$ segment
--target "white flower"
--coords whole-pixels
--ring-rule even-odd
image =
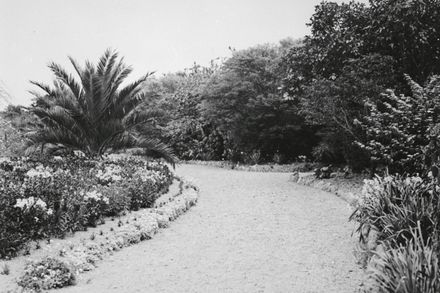
[[[99,201],[102,196],[103,195],[95,190],[92,191],[86,192],[86,193],[84,197],[85,200],[93,200],[91,199],[98,201]]]
[[[39,165],[35,168],[33,168],[27,171],[26,176],[30,178],[37,177],[45,178],[49,178],[52,177],[52,172],[53,170],[47,167],[44,167],[43,165]]]
[[[95,190],[87,192],[86,192],[84,196],[84,200],[89,200],[102,201],[107,204],[109,203],[109,199],[101,193]]]
[[[34,198],[32,195],[31,197],[22,199],[17,199],[17,203],[13,206],[22,209],[23,211],[27,211],[31,208],[34,207],[45,211],[47,209],[47,205],[44,201],[39,198]]]
[[[124,178],[121,176],[122,170],[123,169],[119,166],[114,164],[110,164],[105,166],[104,171],[100,170],[99,169],[96,175],[96,176],[102,183],[107,184],[114,182],[120,181]]]

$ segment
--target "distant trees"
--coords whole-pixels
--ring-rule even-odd
[[[182,72],[168,74],[156,79],[151,79],[146,86],[146,94],[149,98],[144,105],[148,108],[158,110],[163,114],[159,120],[159,131],[158,136],[168,144],[181,159],[221,159],[222,150],[218,153],[215,146],[209,144],[215,132],[206,120],[202,118],[201,109],[202,100],[201,93],[203,86],[218,67],[214,61],[210,67],[203,67],[196,65]]]
[[[196,65],[183,71],[154,78],[144,78],[120,90],[120,85],[131,70],[117,60],[117,55],[106,52],[96,67],[87,62],[84,70],[71,60],[81,80],[78,84],[74,79],[56,64],[49,65],[57,79],[53,87],[34,82],[46,93],[37,97],[32,111],[40,117],[44,125],[32,137],[35,145],[50,143],[52,147],[70,147],[79,148],[90,154],[100,154],[104,151],[134,145],[142,145],[166,156],[171,152],[160,141],[166,142],[177,156],[184,159],[243,161],[253,163],[261,161],[287,162],[304,155],[318,161],[350,165],[355,171],[387,163],[393,170],[420,171],[420,158],[430,156],[425,152],[417,155],[418,165],[402,161],[403,154],[414,154],[404,148],[418,148],[426,145],[426,141],[417,140],[414,145],[400,141],[405,135],[390,140],[394,133],[376,137],[377,131],[382,134],[391,131],[386,124],[400,123],[408,117],[425,117],[426,108],[414,105],[407,113],[388,117],[388,104],[398,110],[401,96],[419,99],[413,84],[432,87],[432,76],[440,74],[440,0],[413,1],[403,0],[370,0],[368,5],[352,1],[341,4],[324,1],[317,5],[309,24],[312,33],[299,40],[286,39],[275,45],[259,45],[241,50],[233,50],[230,58],[215,61],[207,67]],[[382,124],[373,126],[368,122],[371,115],[379,115]],[[426,106],[436,99],[437,91],[432,91],[426,97]],[[379,150],[373,146],[379,139],[383,148]],[[411,136],[412,130],[398,130]],[[432,133],[424,128],[423,133]]]
[[[203,94],[204,98],[203,109],[205,118],[218,128],[225,138],[231,156],[235,156],[240,160],[240,153],[249,154],[257,150],[261,155],[261,160],[270,161],[276,156],[291,160],[300,155],[309,155],[311,147],[315,142],[313,129],[305,125],[303,117],[299,114],[297,102],[284,98],[281,88],[281,82],[284,71],[281,61],[286,49],[280,46],[261,45],[244,50],[237,51],[224,63],[220,71],[211,78],[205,87]]]
[[[365,146],[371,143],[371,134],[366,127],[360,128],[359,122],[373,114],[371,104],[382,104],[389,89],[397,96],[401,94],[411,95],[411,88],[405,80],[404,74],[408,74],[413,81],[423,84],[430,76],[440,73],[440,38],[440,1],[371,0],[368,5],[352,1],[346,3],[322,2],[317,6],[310,22],[311,34],[300,40],[283,40],[277,45],[261,45],[232,52],[232,56],[214,68],[195,67],[182,73],[168,75],[155,81],[160,85],[153,95],[159,98],[158,108],[168,113],[161,134],[181,157],[187,159],[220,159],[255,162],[255,157],[260,161],[290,161],[303,154],[319,161],[331,163],[349,164],[354,170],[377,166],[376,156]]]
[[[155,105],[149,104],[165,113],[166,126],[162,128],[161,134],[181,158],[188,159],[250,161],[250,155],[254,154],[253,161],[292,160],[301,155],[310,155],[311,146],[317,143],[317,139],[314,135],[315,127],[306,125],[304,119],[298,110],[296,102],[285,98],[281,88],[281,83],[285,70],[282,60],[283,55],[289,48],[299,44],[290,40],[285,40],[279,45],[262,45],[239,51],[233,51],[231,57],[221,63],[212,63],[210,67],[195,66],[181,73],[169,74],[150,83],[147,92],[153,97],[160,97]]]

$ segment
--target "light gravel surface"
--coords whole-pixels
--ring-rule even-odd
[[[122,250],[99,264],[97,269],[81,276],[78,285],[59,290],[61,292],[263,292],[296,292],[300,293],[315,292],[336,293],[357,292],[364,274],[357,264],[353,253],[354,241],[351,237],[353,226],[347,222],[351,210],[347,203],[332,194],[289,182],[289,173],[258,173],[229,170],[205,166],[185,165],[177,168],[178,173],[188,178],[194,178],[194,182],[200,187],[200,196],[198,205],[158,234],[153,239]]]

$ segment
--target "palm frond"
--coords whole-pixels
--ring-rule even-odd
[[[145,149],[147,155],[151,154],[162,158],[169,163],[175,168],[175,165],[178,161],[178,159],[171,148],[162,142],[157,139],[149,138],[140,138],[142,139],[137,139],[136,146]]]
[[[110,58],[113,53],[113,51],[109,48],[104,52],[103,56],[101,56],[97,66],[97,72],[99,75],[103,75],[105,71]]]
[[[55,96],[55,94],[51,87],[50,86],[43,83],[38,82],[34,81],[30,81],[30,83],[40,88],[41,89],[50,96]]]
[[[56,77],[66,85],[67,85],[75,97],[77,99],[81,99],[80,98],[82,94],[82,89],[80,85],[76,82],[72,75],[68,74],[61,66],[53,62],[49,63],[49,68],[52,70]]]

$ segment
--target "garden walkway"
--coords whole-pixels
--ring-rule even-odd
[[[204,166],[184,165],[177,168],[179,174],[192,178],[202,188],[198,205],[158,234],[153,239],[125,249],[106,260],[99,263],[99,267],[92,272],[82,275],[78,285],[60,290],[64,292],[202,292],[296,292],[300,293],[315,292],[336,293],[355,292],[363,277],[362,271],[355,263],[353,252],[354,242],[351,238],[352,225],[346,222],[351,210],[345,202],[333,195],[289,182],[287,173],[257,173],[228,170]]]

